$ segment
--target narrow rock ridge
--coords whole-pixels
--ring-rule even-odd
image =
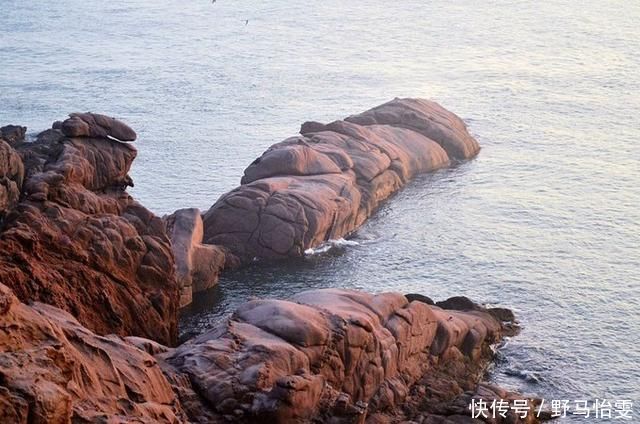
[[[396,99],[361,114],[327,124],[308,122],[302,125],[300,136],[292,137],[272,146],[245,170],[239,187],[221,197],[204,215],[204,242],[223,246],[240,261],[245,263],[257,258],[272,259],[303,255],[306,250],[329,240],[347,236],[360,226],[380,204],[417,174],[436,170],[456,161],[472,158],[479,150],[479,145],[468,132],[462,120],[436,103],[419,99]]]
[[[37,302],[28,305],[21,303],[7,286],[0,284],[0,373],[0,422],[23,423],[114,422],[169,423],[309,423],[316,422],[341,423],[473,423],[468,408],[473,398],[513,401],[525,397],[480,381],[494,353],[490,346],[513,331],[498,319],[506,310],[488,310],[471,303],[472,310],[447,310],[418,301],[410,302],[398,292],[373,295],[361,292],[333,289],[302,292],[289,300],[254,300],[241,305],[229,319],[189,342],[172,349],[142,337],[98,336],[59,308]],[[508,417],[485,421],[495,423],[538,423],[533,415],[523,421],[510,410]],[[539,400],[531,399],[531,405],[539,405]]]
[[[5,140],[0,140],[0,282],[12,288],[21,301],[39,301],[59,307],[71,313],[84,325],[97,333],[144,336],[167,344],[176,343],[178,295],[172,250],[162,220],[131,198],[124,190],[133,183],[128,173],[137,152],[132,145],[119,142],[113,138],[135,139],[135,132],[121,122],[97,114],[72,114],[71,118],[54,126],[63,130],[53,128],[42,132],[34,142],[24,142],[24,127],[4,127],[1,134],[9,133],[11,145]],[[90,136],[92,137],[67,137],[63,132]],[[76,131],[70,130],[75,124],[81,127]]]

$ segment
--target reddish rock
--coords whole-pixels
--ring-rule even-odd
[[[180,308],[191,303],[195,293],[212,287],[217,283],[219,274],[225,266],[225,253],[220,246],[202,244],[203,232],[203,225],[200,210],[196,208],[189,208],[176,211],[165,219],[168,234],[171,240],[171,244],[176,263],[176,275],[180,293]]]
[[[117,336],[98,336],[80,325],[75,318],[60,309],[37,302],[28,306],[19,302],[8,287],[0,284],[0,327],[5,331],[0,331],[0,422],[5,423],[135,422],[156,423],[173,423],[186,422],[181,406],[157,362],[152,356]]]
[[[84,137],[103,138],[110,137],[122,141],[134,141],[137,136],[134,130],[122,122],[114,118],[103,115],[87,112],[89,113],[73,113],[68,116],[71,116],[60,124],[60,128],[63,134],[69,137]]]
[[[97,336],[59,308],[37,302],[27,305],[20,303],[8,287],[0,286],[0,344],[0,422],[24,423],[83,422],[204,423],[228,422],[249,423],[257,422],[290,423],[319,422],[342,423],[387,423],[414,422],[441,423],[472,422],[468,408],[473,399],[503,399],[510,403],[522,396],[479,381],[493,353],[489,346],[500,339],[503,327],[490,313],[477,306],[467,311],[449,311],[417,301],[409,302],[401,294],[389,293],[374,296],[366,293],[334,289],[303,292],[289,301],[256,300],[245,303],[224,323],[174,350],[142,337]],[[536,419],[523,420],[510,413],[506,419],[486,420],[499,423],[535,423]],[[473,332],[474,350],[466,347]],[[434,343],[444,347],[433,353]]]
[[[388,125],[411,129],[435,141],[442,146],[451,159],[469,159],[479,153],[480,147],[476,140],[468,132],[466,126],[460,118],[437,103],[424,99],[396,99],[357,115],[352,115],[344,120],[361,125]]]
[[[0,223],[2,222],[2,218],[7,211],[16,205],[19,199],[24,177],[24,166],[20,157],[11,146],[4,141],[0,139]]]
[[[343,423],[366,422],[399,422],[424,414],[444,417],[460,411],[439,410],[437,406],[451,406],[465,391],[475,391],[493,352],[489,346],[500,340],[504,328],[489,312],[479,307],[465,311],[446,310],[418,301],[410,302],[398,292],[375,295],[348,290],[326,289],[300,293],[289,300],[254,300],[241,305],[228,321],[191,341],[158,356],[167,375],[182,375],[185,385],[175,384],[176,388],[188,402],[183,402],[184,409],[194,421],[205,413],[209,419],[232,417],[237,422],[324,422]],[[437,399],[433,395],[425,396],[425,384],[440,385]],[[430,410],[419,402],[432,397],[434,408]],[[414,411],[403,408],[410,402]],[[203,401],[194,401],[199,395]]]
[[[303,255],[306,250],[329,240],[347,236],[360,226],[382,202],[417,174],[434,170],[447,166],[452,158],[460,159],[473,157],[479,149],[477,142],[470,136],[461,120],[435,103],[416,99],[403,99],[390,102],[359,115],[325,125],[315,122],[303,123],[301,136],[290,138],[272,146],[245,170],[241,186],[221,197],[204,215],[204,243],[223,245],[244,263],[257,258],[278,258]]]
[[[60,307],[75,316],[83,325],[100,334],[134,335],[147,337],[168,344],[176,343],[178,294],[171,248],[162,220],[136,202],[126,193],[125,188],[133,183],[127,173],[137,153],[132,146],[105,138],[66,138],[52,129],[46,136],[39,137],[36,142],[19,144],[17,151],[25,166],[20,203],[9,202],[0,234],[0,282],[10,286],[21,301],[39,301]],[[15,166],[7,175],[19,187],[19,167]]]

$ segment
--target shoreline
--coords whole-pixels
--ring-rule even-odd
[[[96,114],[74,114],[38,135],[34,142],[24,142],[26,127],[2,127],[1,139],[3,190],[0,197],[0,278],[2,287],[0,323],[20,329],[2,343],[3,383],[1,416],[19,421],[35,414],[46,421],[122,415],[169,422],[273,419],[278,422],[297,422],[322,418],[340,422],[397,422],[412,416],[425,420],[464,415],[464,407],[473,397],[526,399],[480,382],[493,354],[490,345],[513,333],[514,315],[501,309],[498,315],[460,297],[436,306],[414,295],[411,301],[398,292],[373,296],[366,293],[331,289],[300,293],[291,301],[263,300],[246,302],[219,325],[177,347],[178,310],[201,291],[214,285],[221,270],[245,265],[255,256],[271,259],[299,255],[329,239],[348,234],[361,225],[382,202],[417,173],[433,170],[475,155],[479,148],[459,118],[434,103],[410,99],[397,99],[361,114],[329,124],[304,123],[300,136],[275,145],[247,168],[241,186],[224,196],[202,215],[197,209],[183,209],[161,219],[136,202],[125,190],[134,183],[127,174],[136,155],[134,131],[119,120]],[[425,387],[448,385],[440,397],[426,396]],[[43,368],[39,363],[54,350],[58,358]],[[112,390],[107,388],[117,375],[127,377]],[[107,390],[112,395],[92,400],[86,396]],[[400,408],[404,401],[414,405],[411,412]],[[30,346],[25,357],[14,349]],[[223,365],[232,357],[243,365]],[[357,352],[377,352],[370,359]],[[75,386],[85,387],[87,394],[68,387]],[[236,368],[256,371],[238,375]],[[457,370],[453,376],[443,372],[450,367]],[[349,369],[357,379],[348,383]],[[334,374],[339,363],[344,374]],[[20,373],[9,371],[19,363]],[[115,401],[128,398],[126,406]]]

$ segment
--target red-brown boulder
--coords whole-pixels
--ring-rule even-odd
[[[272,146],[245,170],[240,187],[222,196],[204,215],[204,242],[223,246],[242,261],[247,262],[256,258],[279,258],[303,255],[306,250],[329,240],[347,236],[360,226],[380,204],[417,174],[448,166],[450,159],[468,159],[476,154],[479,147],[460,119],[434,102],[416,99],[397,99],[363,113],[325,125],[315,122],[303,123],[300,136],[290,138]]]
[[[176,277],[180,292],[180,307],[184,307],[192,302],[194,294],[212,287],[217,283],[219,274],[225,266],[225,253],[221,246],[202,244],[203,232],[203,225],[200,210],[196,208],[187,208],[178,210],[164,219],[171,242],[172,249],[176,263]]]
[[[88,113],[73,113],[69,115],[70,117],[61,123],[60,128],[63,134],[69,137],[84,137],[105,138],[110,137],[122,141],[134,141],[137,136],[134,130],[122,122],[114,118],[99,114],[87,112]]]

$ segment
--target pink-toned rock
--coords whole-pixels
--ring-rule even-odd
[[[470,159],[479,152],[480,147],[476,140],[468,133],[465,123],[457,116],[437,103],[424,99],[398,98],[357,115],[352,115],[344,120],[361,125],[389,125],[411,129],[435,141],[442,146],[451,159]]]
[[[373,295],[361,292],[332,289],[303,292],[289,300],[254,300],[241,305],[229,319],[197,338],[173,349],[140,337],[97,336],[59,308],[37,302],[27,305],[20,302],[7,286],[0,284],[0,339],[0,422],[23,423],[107,422],[174,423],[263,423],[327,423],[470,422],[468,407],[473,399],[503,399],[510,403],[523,397],[485,383],[479,383],[493,352],[489,346],[499,340],[504,329],[489,311],[475,305],[470,311],[446,310],[418,301],[410,302],[398,292]],[[500,423],[535,423],[537,419],[522,420],[511,414],[504,420],[490,421]],[[474,349],[465,354],[472,332]],[[434,353],[431,347],[438,342],[443,348]],[[539,400],[531,399],[532,405],[539,405]]]
[[[104,138],[66,138],[57,130],[51,130],[33,142],[19,144],[14,152],[6,143],[0,145],[0,171],[9,183],[8,187],[21,188],[18,203],[15,195],[9,196],[10,202],[3,202],[4,213],[0,211],[0,282],[10,286],[21,301],[39,301],[60,307],[74,315],[83,325],[100,334],[136,335],[151,338],[166,344],[174,344],[177,340],[178,289],[175,279],[173,254],[162,220],[131,198],[124,189],[133,184],[128,173],[137,151],[131,145]],[[18,167],[22,162],[25,168],[23,173]]]
[[[445,397],[452,402],[463,390],[471,390],[476,387],[492,354],[491,345],[501,338],[503,326],[489,312],[479,307],[468,311],[451,311],[417,301],[410,302],[400,293],[370,294],[347,290],[327,289],[300,293],[289,300],[254,300],[241,305],[228,321],[171,351],[159,355],[166,374],[187,376],[189,384],[182,392],[201,395],[205,403],[182,404],[190,417],[200,416],[205,409],[215,417],[229,416],[238,422],[356,422],[359,417],[400,413],[399,407],[411,397],[417,382],[429,375],[447,375],[452,388]]]
[[[358,115],[325,125],[314,121],[303,124],[300,136],[290,138],[272,146],[245,170],[241,186],[221,197],[204,215],[204,242],[223,246],[242,261],[247,262],[256,258],[278,258],[303,255],[306,250],[329,240],[347,236],[360,226],[380,204],[417,174],[448,166],[450,158],[461,159],[473,157],[479,149],[477,142],[470,136],[461,120],[435,103],[417,99],[398,99]]]
[[[220,246],[202,244],[203,232],[203,225],[200,210],[196,208],[180,209],[164,219],[171,240],[171,244],[176,263],[176,275],[180,293],[180,308],[191,303],[195,293],[212,287],[217,283],[219,274],[225,266],[225,253]]]
[[[117,336],[98,336],[82,326],[69,314],[57,308],[37,302],[28,306],[19,302],[9,288],[0,283],[0,342],[0,423],[40,423],[103,422],[174,423],[187,422],[181,406],[157,362],[152,356]]]
[[[122,141],[134,141],[137,136],[134,130],[122,122],[114,118],[99,114],[87,112],[88,113],[73,113],[69,115],[70,117],[61,123],[60,128],[63,134],[69,137],[81,137],[104,138],[110,137]]]

